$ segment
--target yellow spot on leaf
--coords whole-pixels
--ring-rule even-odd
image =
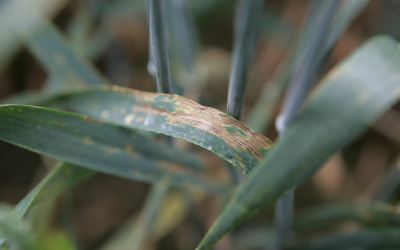
[[[110,111],[106,110],[105,110],[101,112],[101,117],[104,119],[106,119],[110,117]]]
[[[119,152],[120,150],[119,148],[113,147],[107,147],[103,149],[105,150],[104,151],[110,154],[114,154]]]
[[[126,116],[124,120],[127,125],[128,125],[132,122],[135,117],[135,115],[134,114],[130,114]]]

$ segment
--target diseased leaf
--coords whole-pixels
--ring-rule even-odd
[[[329,156],[356,138],[367,129],[367,125],[373,122],[400,97],[400,51],[396,41],[388,37],[381,36],[369,40],[365,44],[346,60],[338,66],[324,79],[322,84],[312,96],[300,116],[288,129],[275,148],[268,153],[268,158],[261,163],[251,175],[251,179],[242,186],[221,214],[200,244],[198,249],[209,249],[224,235],[243,222],[262,207],[273,202],[286,192],[310,177]]]
[[[65,89],[60,95],[51,97],[34,98],[41,101],[34,105],[43,105],[63,101],[67,104],[68,108],[97,119],[106,120],[123,125],[163,134],[184,139],[208,149],[230,162],[244,173],[249,174],[253,167],[258,163],[273,144],[268,138],[251,130],[240,122],[228,115],[218,110],[203,106],[186,98],[177,95],[145,92],[116,86],[104,86],[98,87],[92,86],[81,88],[73,88],[69,90]]]
[[[101,172],[115,175],[125,178],[149,182],[159,181],[161,177],[168,176],[171,184],[181,186],[194,186],[211,192],[226,191],[226,185],[220,182],[218,184],[210,177],[198,170],[203,168],[199,161],[188,153],[182,154],[155,143],[134,130],[117,125],[96,120],[72,113],[30,106],[14,105],[1,105],[0,110],[0,139],[35,152],[40,153],[84,167]]]
[[[17,217],[21,219],[30,207],[39,202],[45,199],[51,198],[56,196],[66,190],[95,174],[95,172],[89,169],[79,167],[69,163],[65,162],[61,162],[51,170],[51,171],[34,189],[30,191],[28,195],[15,206],[13,210],[13,214]]]

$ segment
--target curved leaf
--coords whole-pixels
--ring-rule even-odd
[[[224,210],[200,244],[198,249],[209,249],[224,235],[243,222],[263,206],[273,202],[286,192],[310,177],[329,156],[356,138],[367,129],[367,125],[375,120],[400,97],[400,75],[399,71],[400,63],[400,51],[396,41],[388,37],[378,37],[370,40],[336,68],[324,79],[323,83],[313,95],[298,119],[288,129],[285,135],[268,155],[267,159],[261,163],[251,175],[251,179],[244,184]]]
[[[88,86],[76,88],[64,88],[62,92],[56,95],[40,94],[33,94],[24,99],[25,97],[9,99],[5,101],[22,101],[23,105],[33,101],[32,105],[46,106],[63,101],[70,109],[97,119],[109,121],[126,126],[164,134],[175,137],[181,138],[210,150],[234,165],[244,173],[249,174],[252,168],[257,165],[273,144],[268,138],[253,131],[237,120],[219,110],[203,106],[184,97],[176,95],[146,92],[115,86]]]
[[[15,206],[12,212],[17,217],[21,219],[30,207],[39,202],[45,199],[49,198],[54,197],[73,186],[82,181],[90,177],[96,173],[89,169],[78,167],[69,163],[65,162],[61,162],[51,170],[51,171],[35,188],[30,191],[28,195]]]
[[[204,176],[201,171],[193,171],[184,166],[189,166],[193,169],[201,169],[201,164],[190,155],[171,150],[152,141],[131,129],[113,124],[99,121],[84,116],[66,112],[30,106],[14,105],[1,105],[0,110],[0,139],[35,152],[40,153],[98,171],[132,179],[150,182],[158,181],[164,176],[169,176],[170,183],[181,186],[190,183],[197,187],[210,191],[223,191],[225,185],[217,184],[208,176]]]
[[[70,91],[64,90],[61,96],[70,109],[88,115],[93,118],[111,121],[123,125],[163,134],[184,139],[208,149],[230,162],[247,175],[273,144],[268,138],[251,130],[240,122],[228,115],[218,110],[203,106],[186,98],[176,95],[145,92],[116,86],[110,87],[106,86],[98,87],[83,87]],[[59,100],[60,97],[54,99]]]

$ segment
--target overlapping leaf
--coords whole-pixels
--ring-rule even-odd
[[[224,235],[243,222],[263,206],[274,201],[286,192],[311,176],[330,155],[350,142],[366,130],[368,124],[372,122],[396,101],[400,93],[400,53],[397,42],[388,37],[377,37],[370,40],[336,68],[328,75],[323,84],[313,96],[300,116],[287,131],[285,135],[268,155],[267,159],[261,163],[251,175],[251,179],[244,184],[224,210],[201,243],[198,249],[209,249]]]
[[[40,153],[98,171],[132,179],[150,182],[154,182],[165,176],[169,176],[169,181],[174,185],[190,185],[199,187],[209,191],[223,191],[225,184],[218,184],[208,177],[204,175],[197,169],[201,169],[201,164],[189,154],[180,154],[163,146],[159,145],[131,129],[113,124],[94,120],[84,116],[66,112],[30,106],[14,105],[2,105],[0,109],[0,139],[36,152]]]
[[[328,225],[349,220],[355,221],[363,225],[372,226],[393,226],[395,227],[400,225],[400,210],[398,207],[383,203],[372,203],[370,204],[348,204],[318,207],[299,214],[294,224],[295,228],[299,230],[303,230],[307,228],[311,228]]]
[[[58,79],[62,79],[62,81],[58,81],[58,84],[54,84],[47,90],[52,91],[58,90],[65,82],[71,85],[81,86],[91,84],[109,84],[109,82],[104,78],[83,58],[70,48],[71,47],[61,33],[51,24],[47,22],[47,20],[42,17],[41,18],[43,28],[32,34],[27,38],[28,42],[27,44],[29,49],[45,68],[49,74],[56,75]]]
[[[92,176],[95,172],[89,169],[78,167],[66,162],[60,162],[34,189],[30,191],[28,195],[24,197],[24,199],[19,202],[13,210],[13,214],[18,218],[22,218],[29,208],[35,204],[49,198],[54,197],[78,183]]]
[[[271,141],[266,137],[251,130],[240,122],[228,115],[218,110],[200,105],[186,98],[176,95],[145,92],[115,86],[111,87],[107,86],[98,87],[75,88],[63,91],[60,95],[52,97],[32,98],[40,101],[35,105],[45,105],[63,100],[71,109],[97,119],[106,120],[132,127],[185,139],[210,150],[233,164],[246,174],[250,172],[272,145]]]
[[[358,248],[367,250],[372,249],[399,249],[400,245],[400,230],[396,228],[388,228],[390,229],[372,230],[363,230],[355,232],[349,233],[343,233],[325,236],[317,239],[305,241],[304,240],[292,243],[284,248],[290,250],[326,250],[347,249],[351,249]]]

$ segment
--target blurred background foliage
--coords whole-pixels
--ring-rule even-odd
[[[28,214],[37,234],[46,231],[43,249],[126,249],[118,246],[124,233],[136,230],[133,221],[144,220],[142,229],[146,231],[146,219],[139,216],[141,209],[159,206],[166,209],[161,213],[153,211],[158,217],[149,234],[135,249],[194,249],[206,232],[226,201],[212,195],[197,194],[189,199],[194,194],[173,189],[168,189],[104,174],[96,174],[55,199],[35,206]],[[114,84],[145,91],[156,92],[156,86],[148,72],[149,50],[149,33],[145,2],[141,0],[72,0],[62,1],[47,10],[55,26],[64,33],[65,39],[78,54],[89,59],[97,70],[101,72]],[[166,0],[165,15],[174,93],[185,96],[202,104],[226,112],[227,95],[231,60],[234,18],[236,1],[228,0],[186,0],[180,1]],[[400,166],[398,160],[400,149],[400,105],[396,104],[358,139],[326,161],[320,171],[296,190],[295,209],[299,211],[318,205],[368,201],[372,199],[385,200],[397,205],[400,198]],[[242,121],[250,120],[249,114],[263,89],[280,66],[301,33],[310,5],[310,0],[268,0],[265,4],[260,25],[260,36],[256,43],[255,52],[249,71],[242,117]],[[400,0],[371,0],[342,34],[330,54],[325,71],[329,70],[368,38],[378,34],[388,34],[400,40]],[[54,167],[55,161],[7,143],[0,140],[0,202],[15,205]],[[0,63],[0,98],[7,98],[15,94],[46,89],[48,81],[57,81],[26,47],[11,44],[10,48],[0,48],[6,51]],[[216,249],[253,249],[266,244],[266,229],[272,224],[273,206],[267,206],[258,213],[230,236],[225,238],[217,245]],[[193,20],[192,34],[186,34],[191,43],[185,43],[175,37],[173,28],[183,24],[173,11],[174,4],[187,9],[185,13]],[[198,152],[208,165],[219,166],[222,175],[229,176],[223,161],[212,153],[197,146],[178,140],[178,145]],[[281,108],[281,99],[273,109],[269,123],[257,130],[272,140],[278,136],[274,122]],[[9,34],[11,18],[0,10],[0,35]],[[338,226],[343,232],[350,232],[358,226],[354,223],[346,221]],[[191,66],[195,69],[195,78],[181,69]],[[391,197],[384,197],[389,189],[393,190]],[[41,1],[44,6],[52,5],[45,1]],[[16,19],[22,14],[15,14]]]

